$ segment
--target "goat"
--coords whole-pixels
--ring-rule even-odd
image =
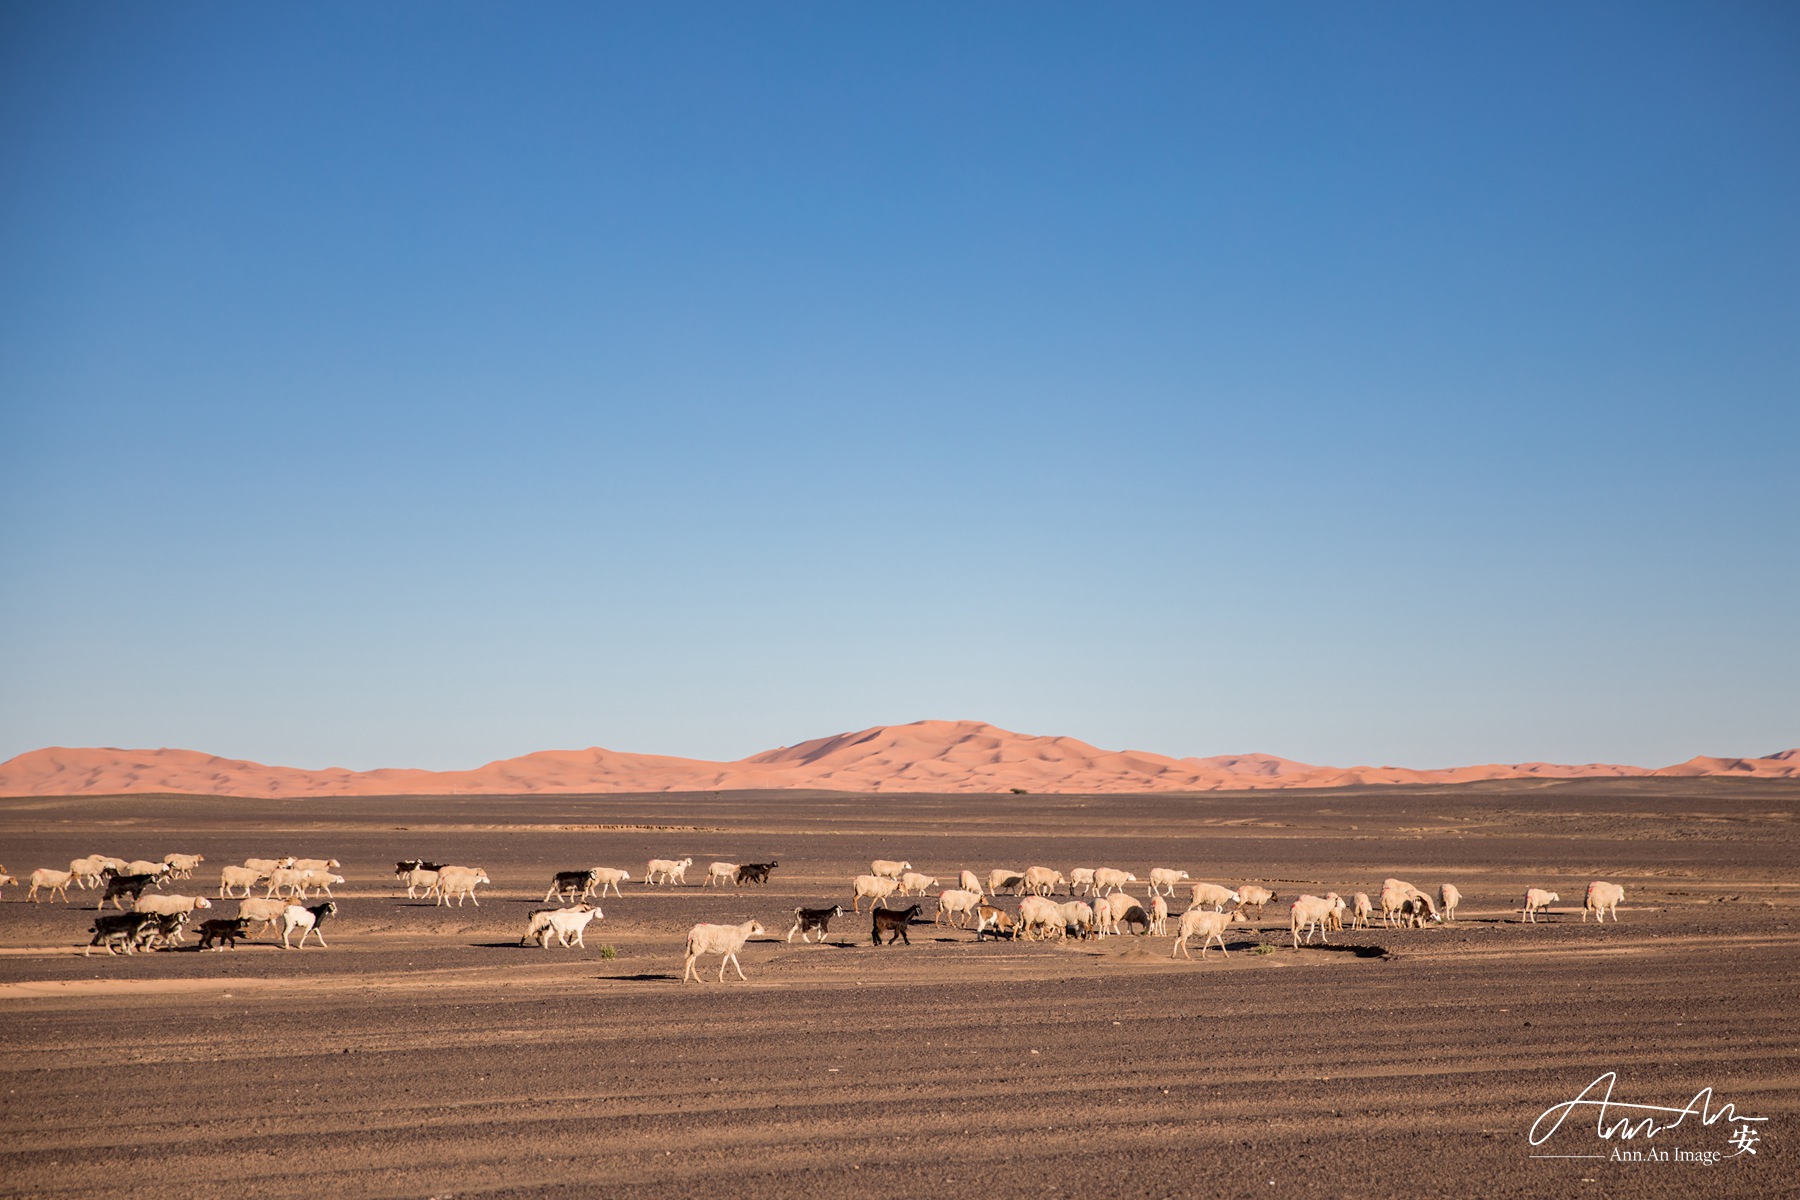
[[[740,886],[747,883],[766,884],[770,873],[779,866],[778,862],[772,861],[764,863],[749,863],[739,866],[736,876],[735,883]]]
[[[829,921],[833,917],[843,915],[841,905],[834,905],[828,908],[813,909],[798,907],[794,909],[795,923],[788,932],[786,940],[791,942],[795,932],[800,932],[804,944],[809,941],[808,934],[816,929],[820,934],[820,941],[823,942],[828,934]]]
[[[907,934],[907,927],[920,910],[920,905],[916,903],[904,909],[892,910],[877,907],[872,910],[872,943],[878,946],[882,945],[881,935],[885,932],[889,934],[887,944],[891,944],[897,939],[905,942],[910,946],[910,939]]]

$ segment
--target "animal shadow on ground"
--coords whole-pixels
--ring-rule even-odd
[[[637,973],[626,975],[597,976],[596,979],[622,981],[677,981],[682,977],[669,973]]]

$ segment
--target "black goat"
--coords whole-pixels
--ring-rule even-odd
[[[598,883],[596,869],[589,868],[570,871],[558,871],[553,878],[553,883],[543,899],[547,902],[554,896],[560,899],[565,897],[570,900],[585,898]]]
[[[97,916],[89,931],[94,935],[84,953],[85,958],[94,946],[104,946],[115,956],[122,946],[126,954],[132,954],[144,947],[159,928],[156,914],[130,912]]]
[[[779,866],[778,862],[771,861],[766,863],[747,863],[739,866],[736,875],[735,883],[740,886],[749,882],[753,882],[762,885],[767,883],[770,872]]]
[[[879,907],[873,909],[872,940],[876,946],[882,945],[881,935],[884,931],[889,933],[888,944],[892,944],[897,939],[905,942],[910,946],[910,939],[907,934],[907,928],[911,921],[920,912],[920,906],[916,903],[903,910],[891,910]]]
[[[204,921],[199,927],[198,950],[229,948],[235,950],[237,940],[249,938],[248,929],[251,919],[240,918],[217,918]],[[223,942],[224,945],[214,946],[213,942]]]
[[[103,908],[107,900],[113,900],[116,908],[123,910],[124,906],[120,901],[120,897],[129,897],[135,904],[145,889],[161,877],[157,874],[120,875],[110,867],[101,872],[105,886],[102,897],[96,907],[97,911]]]

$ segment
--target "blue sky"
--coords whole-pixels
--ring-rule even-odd
[[[1498,760],[1663,762],[1800,745],[1800,15],[1788,4],[1420,5],[143,6],[24,3],[0,8],[0,621],[0,758],[45,745],[180,746],[292,765],[465,767],[542,748],[590,746],[723,759],[867,724],[959,717],[1176,755],[1263,751],[1316,762],[1439,766]]]

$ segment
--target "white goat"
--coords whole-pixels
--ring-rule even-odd
[[[328,901],[324,904],[310,908],[294,904],[287,905],[282,914],[282,940],[285,949],[303,949],[306,938],[310,935],[316,936],[321,947],[328,948],[328,944],[324,941],[319,923],[325,917],[336,913],[337,907],[334,902]],[[295,928],[302,929],[302,938],[297,948],[289,944],[289,936]]]
[[[703,954],[722,954],[718,982],[725,982],[725,968],[728,963],[735,968],[741,980],[746,979],[736,954],[751,937],[764,935],[766,931],[756,920],[750,920],[739,925],[697,924],[690,929],[686,943],[686,957],[683,979],[684,984],[691,976],[695,982],[703,982],[696,969],[697,958]]]

